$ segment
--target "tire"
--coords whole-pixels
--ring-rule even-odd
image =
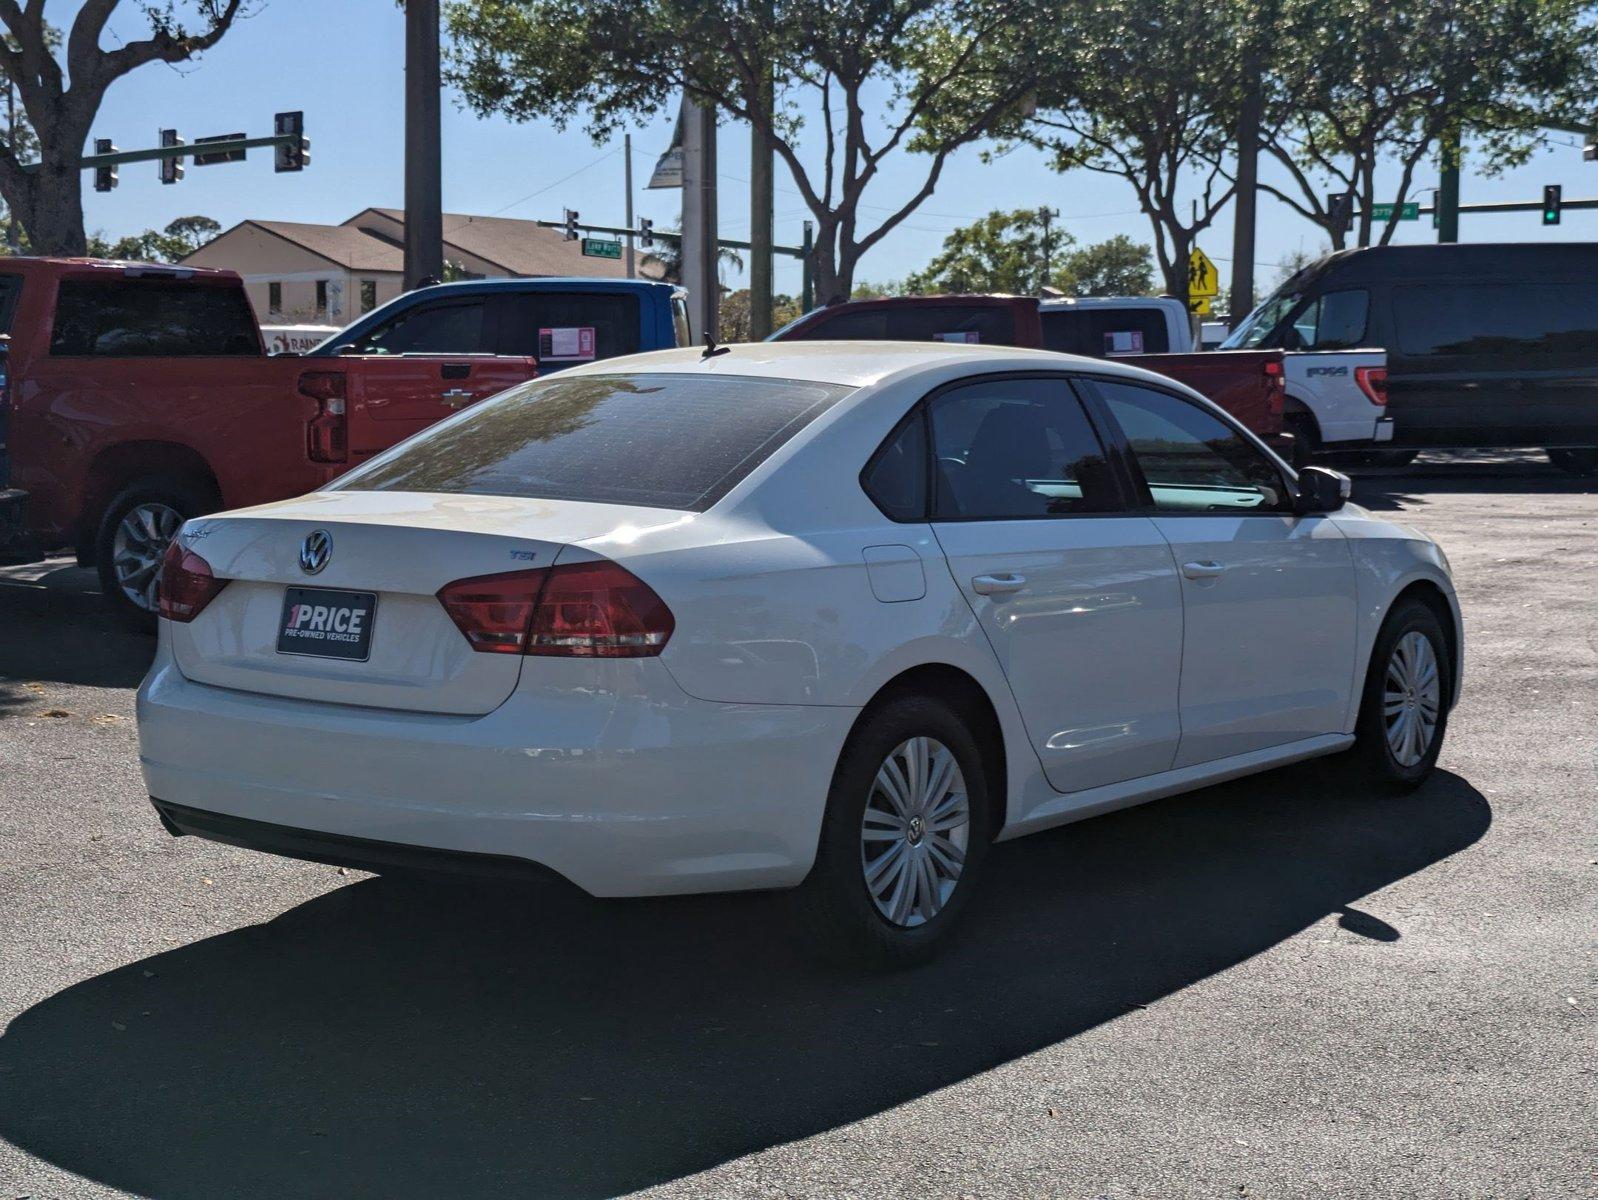
[[[131,629],[151,631],[155,630],[155,575],[146,571],[153,559],[154,573],[158,573],[160,557],[184,520],[215,508],[214,496],[202,485],[186,479],[152,477],[134,481],[115,496],[102,516],[95,541],[96,564],[102,593],[108,608]]]
[[[1285,430],[1293,435],[1292,456],[1292,465],[1296,471],[1312,464],[1322,447],[1317,423],[1313,417],[1305,413],[1290,413],[1284,420]]]
[[[989,771],[967,718],[948,703],[929,696],[906,694],[888,700],[859,723],[842,751],[829,793],[815,864],[804,882],[791,895],[797,929],[814,952],[836,963],[877,969],[903,967],[929,960],[946,940],[980,880],[990,841]],[[906,760],[928,761],[950,786],[917,789]],[[891,762],[914,794],[911,805],[896,805],[882,779]],[[958,826],[960,789],[964,785],[964,824]]]
[[[1598,448],[1586,447],[1576,448],[1550,448],[1545,451],[1552,465],[1562,471],[1578,477],[1590,477],[1598,473]]]
[[[1401,600],[1391,611],[1378,634],[1366,677],[1351,758],[1366,783],[1381,794],[1408,792],[1420,786],[1432,773],[1446,733],[1453,668],[1446,637],[1435,611],[1416,599]],[[1414,740],[1406,742],[1400,729],[1415,729]],[[1398,705],[1390,720],[1388,709]]]

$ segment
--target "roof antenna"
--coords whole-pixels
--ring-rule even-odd
[[[708,331],[704,337],[706,347],[701,357],[703,361],[730,352],[730,347],[726,346],[718,347],[714,335]]]

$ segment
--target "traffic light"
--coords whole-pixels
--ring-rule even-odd
[[[110,192],[118,185],[118,170],[116,165],[95,166],[94,189],[98,192]],[[115,154],[118,150],[109,138],[96,138],[95,143],[95,155]]]
[[[159,176],[161,184],[175,184],[183,179],[185,170],[181,156],[172,156],[159,159]],[[181,147],[186,144],[175,129],[160,129],[159,134],[159,145],[163,148]]]
[[[1545,185],[1543,192],[1542,221],[1543,226],[1559,225],[1561,220],[1562,185]]]
[[[564,240],[570,241],[579,239],[578,221],[579,214],[576,210],[564,209]]]
[[[642,247],[647,249],[653,247],[653,223],[651,219],[639,218],[639,240]]]
[[[1328,193],[1326,207],[1328,217],[1333,227],[1345,233],[1351,228],[1353,213],[1353,193],[1345,191],[1341,192]]]
[[[310,162],[310,141],[304,135],[304,119],[302,111],[278,112],[274,117],[274,134],[280,137],[288,136],[295,140],[274,146],[274,172],[302,171]]]

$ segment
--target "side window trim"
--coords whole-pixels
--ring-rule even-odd
[[[1084,393],[1082,376],[1054,371],[1013,371],[965,376],[941,385],[924,394],[887,434],[862,467],[859,477],[862,490],[878,511],[882,511],[864,483],[870,471],[912,417],[921,421],[923,429],[925,480],[921,517],[914,519],[900,519],[883,512],[885,517],[897,524],[964,523],[983,521],[1052,521],[1146,516],[1122,455],[1124,440],[1106,411],[1102,416],[1095,410],[1101,401]],[[1000,517],[937,517],[933,510],[936,482],[936,449],[929,415],[931,403],[946,392],[975,383],[1042,379],[1060,384],[1066,397],[1078,400],[1110,464],[1118,508],[1096,513],[1062,513]],[[1107,430],[1113,430],[1114,444],[1107,435]]]
[[[1132,494],[1139,504],[1138,515],[1168,517],[1212,517],[1219,514],[1157,508],[1147,481],[1127,439],[1096,385],[1098,381],[1124,383],[1169,396],[1218,420],[1256,450],[1277,476],[1283,489],[1284,497],[1290,498],[1296,494],[1296,484],[1291,475],[1285,473],[1273,453],[1254,435],[1222,409],[1200,406],[1178,391],[1141,380],[1128,380],[1110,376],[1083,375],[1077,381],[1091,392],[1090,413],[1097,413],[1113,432],[1119,462],[1132,486]],[[1238,510],[1224,515],[1279,518],[1292,510],[1274,509],[1265,511]]]

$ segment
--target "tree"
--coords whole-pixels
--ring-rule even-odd
[[[724,343],[752,341],[752,310],[750,289],[745,288],[725,294],[720,303],[720,325],[718,341]],[[772,322],[774,330],[801,316],[799,301],[793,296],[777,294],[772,297]]]
[[[105,49],[100,43],[119,0],[85,0],[65,34],[64,63],[54,49],[56,33],[44,18],[45,0],[0,0],[0,21],[7,35],[0,43],[0,70],[14,86],[39,147],[37,168],[27,171],[16,147],[0,147],[0,194],[22,225],[35,252],[47,254],[83,254],[88,246],[83,226],[81,162],[92,123],[111,83],[150,62],[180,63],[213,46],[232,26],[243,0],[192,0],[199,25],[191,31],[171,4],[140,3],[139,10],[149,24],[150,36]]]
[[[683,266],[680,230],[656,231],[655,237],[660,240],[660,247],[643,255],[642,266],[653,268],[657,278],[665,282],[681,284]],[[722,247],[718,249],[718,267],[729,266],[738,271],[743,271],[744,259],[734,248]]]
[[[1526,159],[1538,127],[1553,122],[1591,119],[1585,107],[1594,91],[1594,32],[1587,0],[1429,0],[1422,4],[1395,4],[1387,0],[1284,0],[1263,147],[1286,170],[1292,182],[1285,188],[1263,183],[1262,187],[1324,230],[1337,250],[1348,244],[1344,227],[1328,211],[1327,192],[1352,192],[1356,210],[1353,237],[1359,247],[1390,242],[1419,166],[1446,144],[1456,153],[1460,128],[1486,148],[1485,169],[1490,172]],[[1372,209],[1379,200],[1393,203],[1393,216],[1378,225]],[[1398,167],[1395,183],[1382,186],[1388,163]]]
[[[1080,167],[1122,177],[1131,184],[1154,233],[1153,246],[1168,293],[1188,297],[1188,259],[1198,234],[1212,223],[1234,192],[1224,166],[1242,89],[1237,29],[1251,6],[1239,0],[1122,0],[1114,5],[1083,4],[1080,19],[1063,16],[1056,22],[1060,37],[1051,55],[1058,65],[1046,78],[1066,80],[1063,92],[1051,84],[1041,89],[1028,140],[1051,151],[1058,171]]]
[[[987,136],[1013,131],[1033,90],[1047,9],[1036,0],[698,0],[454,0],[445,15],[452,38],[449,73],[474,111],[566,125],[581,115],[592,138],[602,142],[632,119],[659,114],[683,92],[768,136],[817,224],[813,270],[817,299],[824,304],[848,298],[859,259],[901,223],[934,191],[952,153]],[[872,225],[862,217],[863,199],[888,158],[899,150],[920,154],[925,165],[909,197]],[[807,106],[821,116],[809,142],[803,110]]]
[[[176,262],[197,250],[221,230],[220,223],[209,217],[196,215],[176,218],[161,231],[148,229],[139,234],[124,237],[114,242],[108,242],[97,234],[87,238],[87,251],[91,256],[118,260],[153,262]]]
[[[1068,250],[1075,240],[1055,224],[1052,212],[1046,224],[1043,209],[1020,209],[1008,212],[996,210],[972,224],[957,228],[944,239],[942,251],[922,270],[905,279],[905,290],[911,293],[1003,293],[1035,296],[1047,283],[1058,283],[1065,273]]]
[[[1137,296],[1153,294],[1154,288],[1154,269],[1149,245],[1135,242],[1127,235],[1116,235],[1104,241],[1084,246],[1067,254],[1063,278],[1069,282],[1059,285],[1077,296]]]
[[[957,293],[1002,293],[1035,295],[1048,285],[1070,294],[1088,296],[1147,294],[1153,290],[1153,273],[1149,248],[1123,235],[1079,248],[1070,234],[1052,223],[1044,224],[1041,210],[1024,209],[1008,212],[994,211],[973,224],[956,229],[944,239],[943,250],[923,269],[896,286],[899,294]],[[1044,270],[1046,236],[1048,266]]]

